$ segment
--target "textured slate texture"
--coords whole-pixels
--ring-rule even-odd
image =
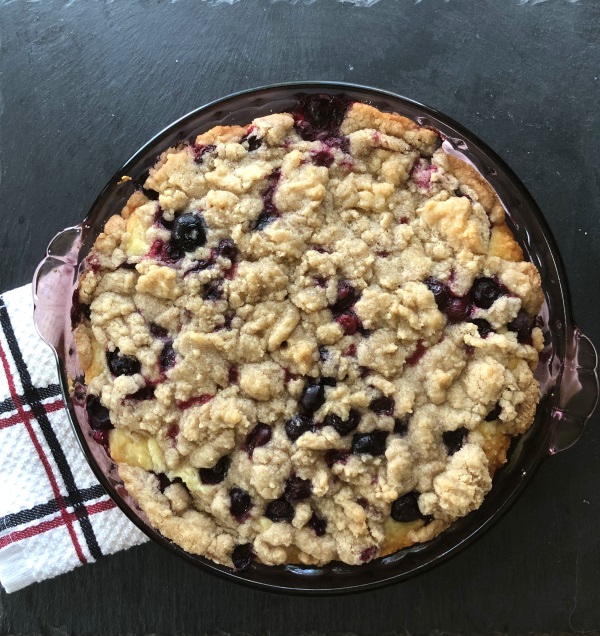
[[[534,194],[556,235],[570,277],[576,315],[585,332],[599,342],[600,202],[598,104],[600,96],[599,0],[381,0],[369,8],[328,0],[310,4],[243,0],[232,5],[188,0],[0,0],[0,291],[28,281],[50,238],[61,228],[79,221],[105,182],[147,138],[189,110],[230,92],[276,81],[322,79],[357,82],[395,91],[438,108],[470,128],[504,157]],[[64,576],[0,599],[0,632],[57,634],[297,634],[310,632],[376,634],[573,632],[600,629],[600,535],[597,522],[600,512],[599,417],[595,418],[576,447],[545,462],[520,500],[496,526],[468,550],[434,570],[396,587],[352,597],[329,599],[290,598],[251,591],[210,577],[150,544]]]

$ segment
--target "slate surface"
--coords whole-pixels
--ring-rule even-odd
[[[61,228],[78,222],[109,177],[147,138],[189,110],[230,92],[277,81],[319,79],[357,82],[395,91],[437,108],[469,127],[504,157],[534,194],[556,235],[570,277],[576,315],[583,330],[598,342],[600,249],[598,146],[600,2],[591,0],[382,0],[368,7],[328,0],[310,4],[245,0],[233,4],[180,0],[44,0],[0,0],[0,291],[28,282],[50,238]],[[0,633],[88,634],[195,633],[298,634],[303,632],[412,633],[577,632],[600,629],[600,542],[597,522],[600,511],[599,419],[596,415],[576,447],[545,462],[526,491],[507,516],[467,551],[420,577],[389,589],[346,598],[299,599],[254,592],[213,578],[150,544],[0,599]]]

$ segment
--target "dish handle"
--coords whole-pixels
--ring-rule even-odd
[[[590,339],[582,333],[579,328],[575,327],[568,348],[560,384],[555,388],[559,393],[558,404],[551,409],[552,427],[548,452],[552,455],[568,448],[574,444],[582,434],[585,424],[593,413],[598,402],[599,391],[598,368],[598,357],[594,346]]]
[[[70,312],[75,275],[81,243],[81,226],[75,226],[64,229],[54,237],[47,248],[45,257],[38,266],[34,274],[32,285],[34,312],[34,324],[41,338],[59,354],[64,347],[64,334],[71,331],[70,324],[66,325],[65,321],[70,321]]]

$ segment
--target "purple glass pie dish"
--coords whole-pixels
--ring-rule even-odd
[[[191,112],[154,137],[125,164],[99,195],[84,221],[59,233],[50,243],[47,254],[36,270],[33,282],[36,326],[43,339],[54,349],[64,396],[76,435],[95,474],[124,513],[151,538],[192,563],[230,579],[270,591],[312,594],[334,594],[370,589],[407,578],[451,556],[488,528],[513,502],[543,458],[567,448],[578,439],[598,400],[597,356],[593,345],[573,322],[565,272],[552,235],[531,195],[506,164],[478,138],[444,115],[405,98],[371,88],[335,83],[288,83],[236,93]],[[187,552],[155,530],[122,485],[115,466],[100,444],[94,442],[83,403],[71,390],[82,373],[77,359],[71,322],[73,292],[85,258],[109,217],[118,213],[160,153],[217,125],[245,124],[269,113],[291,110],[302,96],[325,93],[371,104],[382,111],[395,112],[441,132],[444,150],[472,164],[496,191],[506,211],[508,223],[525,254],[541,273],[545,300],[542,311],[545,346],[536,375],[543,394],[530,430],[512,443],[507,464],[495,473],[492,489],[482,506],[430,541],[356,567],[334,562],[322,567],[296,565],[268,566],[255,563],[241,573]]]

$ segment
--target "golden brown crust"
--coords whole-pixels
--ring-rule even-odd
[[[492,227],[489,246],[489,255],[516,262],[523,260],[524,256],[521,248],[516,241],[511,231],[506,224],[503,222]]]
[[[349,134],[359,130],[374,129],[382,133],[403,139],[424,153],[431,155],[440,139],[436,131],[421,127],[411,120],[396,113],[385,113],[367,104],[355,102],[348,111],[340,130],[342,134]]]
[[[240,142],[241,140],[247,132],[248,126],[216,126],[208,131],[197,136],[196,140],[196,144],[201,145],[207,145],[221,143],[236,142]]]
[[[479,201],[484,208],[493,224],[499,224],[503,222],[504,218],[504,210],[496,193],[489,184],[474,167],[470,165],[461,159],[451,154],[446,154],[447,170],[451,173],[463,184],[475,192]]]

